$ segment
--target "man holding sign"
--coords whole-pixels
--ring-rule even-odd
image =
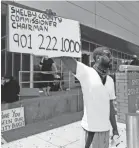
[[[87,66],[82,63],[75,60],[71,57],[61,57],[61,59],[66,66],[75,76],[80,82],[82,90],[84,103],[84,113],[81,124],[83,128],[83,131],[84,139],[82,140],[83,144],[83,148],[88,148],[92,145],[93,148],[97,148],[99,144],[99,148],[108,148],[109,146],[109,138],[110,122],[111,122],[113,129],[113,136],[115,135],[119,136],[118,132],[115,117],[113,104],[113,100],[117,97],[115,97],[114,84],[113,79],[109,76],[108,75],[108,71],[112,60],[111,59],[111,54],[108,48],[104,47],[97,47],[94,52],[93,57],[95,61],[93,68]]]

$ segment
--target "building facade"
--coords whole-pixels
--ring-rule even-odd
[[[2,76],[6,75],[13,76],[21,81],[30,81],[34,77],[29,73],[23,72],[19,73],[19,71],[39,71],[39,67],[38,67],[41,57],[30,56],[29,54],[25,54],[8,52],[7,40],[8,34],[7,27],[8,29],[8,22],[7,18],[8,12],[8,5],[10,4],[24,8],[37,11],[44,11],[47,9],[51,9],[59,16],[70,19],[76,20],[80,22],[81,33],[82,49],[82,56],[81,61],[90,67],[93,60],[92,56],[93,50],[97,47],[102,46],[106,46],[110,48],[113,56],[112,68],[111,72],[115,72],[120,64],[129,64],[131,60],[133,54],[139,55],[139,15],[138,17],[139,9],[139,2],[105,2],[97,1],[99,2],[91,1],[86,2],[84,1],[70,1],[72,2],[62,1],[57,2],[51,1],[29,1],[5,2],[3,1],[2,3],[1,20],[2,18],[1,25],[2,36],[1,41],[1,72]],[[63,67],[60,60],[55,59],[57,65],[60,71],[62,69],[67,72],[67,69]],[[24,84],[24,86],[29,86],[29,84]]]

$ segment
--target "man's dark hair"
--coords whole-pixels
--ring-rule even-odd
[[[93,54],[93,58],[95,62],[96,60],[96,56],[99,55],[103,55],[104,54],[104,50],[105,52],[106,50],[110,52],[110,49],[107,47],[98,47],[94,50]]]

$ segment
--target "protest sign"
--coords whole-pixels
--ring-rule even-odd
[[[81,39],[80,30],[80,26],[78,21],[67,19],[54,15],[50,15],[46,13],[39,12],[21,8],[14,6],[9,5],[9,17],[8,15],[9,21],[9,51],[13,52],[33,54],[37,56],[43,56],[47,55],[50,57],[68,56],[75,57],[81,57],[81,44],[80,37]]]
[[[3,132],[18,128],[25,126],[24,113],[24,108],[22,107],[18,108],[16,108],[2,111],[1,114],[1,132]]]

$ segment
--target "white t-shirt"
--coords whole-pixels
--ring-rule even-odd
[[[91,67],[89,67],[80,62],[77,62],[77,66],[75,78],[76,77],[80,82],[83,94],[84,106],[84,113],[81,124],[83,128],[87,130],[88,131],[97,132],[108,131],[110,128],[110,119],[109,121],[110,113],[110,100],[112,100],[116,98],[115,95],[114,84],[113,79],[109,76],[107,76],[106,80],[106,84],[105,82],[104,86],[99,75],[95,69]]]

